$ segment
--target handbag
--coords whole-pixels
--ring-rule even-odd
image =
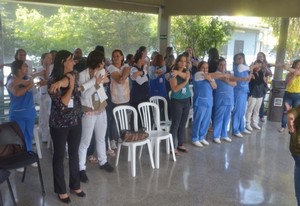
[[[139,131],[123,130],[120,132],[120,137],[122,141],[127,142],[133,142],[143,140],[149,137],[149,135],[146,131],[145,128],[141,128]]]

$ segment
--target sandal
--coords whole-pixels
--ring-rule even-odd
[[[88,161],[93,164],[97,164],[98,162],[98,160],[95,156],[91,155],[89,156],[88,157]]]
[[[178,150],[182,152],[183,152],[187,153],[189,150],[183,146],[178,146],[177,149]]]

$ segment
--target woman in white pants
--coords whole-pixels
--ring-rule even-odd
[[[259,113],[260,107],[262,103],[264,92],[264,84],[265,86],[264,79],[264,74],[262,70],[262,62],[258,59],[254,64],[254,68],[249,85],[250,95],[249,93],[248,104],[246,114],[246,129],[249,131],[253,131],[252,127],[256,129],[261,129],[258,124],[259,120]],[[251,127],[251,116],[253,123]]]
[[[95,132],[95,137],[97,154],[97,158],[100,165],[100,169],[104,169],[108,172],[112,172],[114,168],[107,162],[106,150],[105,141],[105,135],[107,126],[107,122],[106,109],[107,103],[106,101],[107,97],[102,83],[110,82],[104,69],[105,62],[104,64],[105,59],[103,53],[98,51],[92,51],[87,58],[87,69],[79,73],[79,82],[81,94],[81,99],[82,109],[84,113],[82,119],[82,131],[81,140],[79,148],[79,160],[80,178],[81,182],[88,182],[88,178],[85,171],[86,169],[86,162],[87,150],[89,146],[92,136],[94,130]]]

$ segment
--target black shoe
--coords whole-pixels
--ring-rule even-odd
[[[71,201],[70,197],[62,198],[61,198],[58,193],[58,199],[62,202],[67,204],[71,202]]]
[[[80,181],[84,183],[87,183],[89,180],[86,174],[86,171],[85,170],[81,170],[79,173],[80,177]]]
[[[113,172],[114,168],[107,162],[105,164],[100,166],[100,169],[103,169],[107,171],[108,172]]]
[[[70,192],[73,194],[77,195],[79,197],[85,197],[86,195],[83,191],[79,192],[74,192],[76,191],[71,189]]]

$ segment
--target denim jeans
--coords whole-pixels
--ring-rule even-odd
[[[295,160],[294,177],[295,194],[296,195],[297,203],[298,206],[300,205],[300,155],[296,155],[298,156],[293,156],[294,160]]]
[[[297,107],[300,103],[300,93],[293,93],[285,92],[284,99],[284,103],[287,103],[293,108]],[[286,108],[284,104],[284,110],[282,118],[282,125],[280,125],[284,128],[286,128],[287,121],[286,116]]]

